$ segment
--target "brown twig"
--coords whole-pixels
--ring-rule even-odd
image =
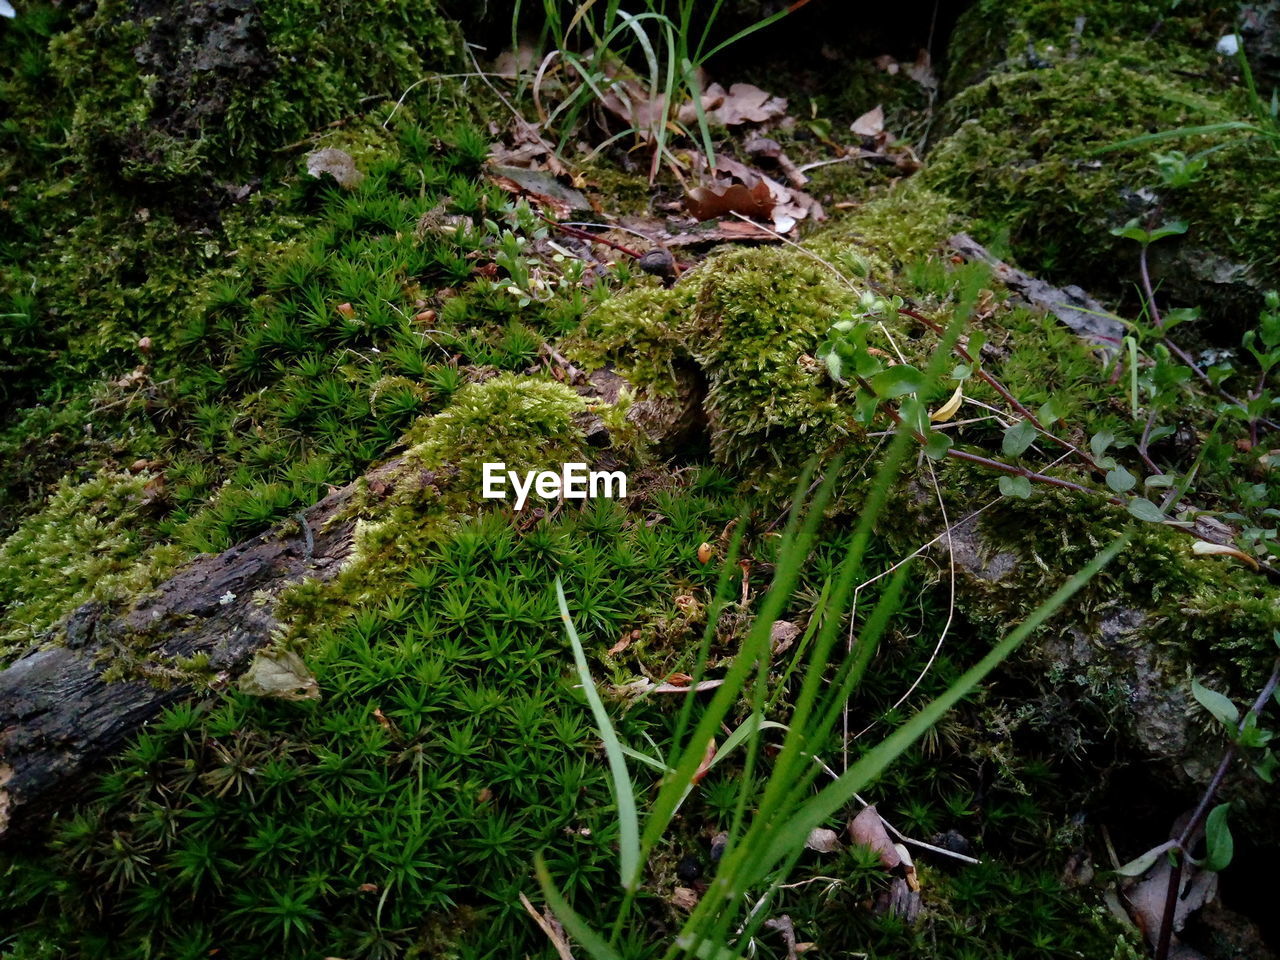
[[[579,239],[604,245],[634,259],[639,260],[645,255],[626,246],[579,228],[560,223],[538,212],[539,218],[551,226],[569,236]]]

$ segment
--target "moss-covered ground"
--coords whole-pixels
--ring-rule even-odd
[[[862,64],[814,103],[811,120],[883,96],[893,123],[943,131],[924,172],[904,183],[865,169],[818,184],[854,204],[796,245],[722,248],[667,286],[624,265],[597,272],[549,250],[546,227],[483,176],[492,123],[505,107],[465,69],[459,31],[430,4],[379,2],[362,11],[301,1],[226,3],[31,7],[0,27],[0,411],[0,665],[36,644],[62,642],[56,625],[84,601],[120,607],[196,554],[217,552],[267,530],[393,455],[430,480],[393,499],[361,498],[353,559],[331,583],[301,583],[280,600],[278,647],[300,655],[321,689],[320,701],[264,699],[216,682],[153,721],[38,833],[0,848],[0,958],[555,956],[519,898],[542,904],[532,860],[541,851],[570,902],[603,929],[623,902],[615,877],[620,825],[604,757],[555,604],[557,576],[619,734],[641,754],[664,755],[687,693],[636,693],[691,671],[729,540],[742,533],[741,589],[711,632],[711,669],[730,664],[777,563],[778,529],[805,462],[846,464],[783,620],[807,628],[843,557],[893,426],[821,360],[834,321],[864,315],[874,357],[927,367],[945,326],[957,317],[989,373],[1031,410],[1055,406],[1057,437],[1082,450],[1109,433],[1109,453],[1143,482],[1145,453],[1193,486],[1194,504],[1240,529],[1253,555],[1268,560],[1279,491],[1265,442],[1200,385],[1160,380],[1152,343],[1135,411],[1130,374],[945,247],[952,231],[974,229],[1024,262],[1086,285],[1128,250],[1106,230],[1149,173],[1144,149],[1092,160],[1100,123],[1111,140],[1245,108],[1228,69],[1211,92],[1184,78],[1188,54],[1223,22],[1213,4],[1144,5],[1112,23],[1102,4],[1015,5],[1016,30],[1000,27],[1005,5],[976,3],[953,37],[952,101],[926,124],[920,90]],[[773,907],[820,956],[1011,958],[1139,957],[1141,940],[1065,862],[1089,854],[1105,869],[1098,817],[1114,814],[1117,770],[1154,779],[1219,747],[1206,723],[1154,774],[1138,687],[1155,684],[1186,715],[1192,674],[1244,702],[1268,674],[1280,625],[1280,588],[1245,563],[1192,553],[1186,532],[1115,507],[1104,479],[1048,437],[1015,453],[1002,449],[1013,414],[1001,392],[950,361],[921,399],[935,411],[961,385],[967,403],[946,431],[956,449],[1093,489],[1092,495],[1036,484],[1029,498],[1002,494],[995,473],[971,460],[910,457],[875,528],[867,567],[879,573],[967,514],[1002,575],[963,565],[940,542],[913,566],[903,604],[843,721],[814,751],[837,770],[950,685],[1121,530],[1134,528],[1134,544],[992,679],[896,761],[868,796],[902,832],[982,861],[917,852],[924,912],[914,925],[871,907],[890,885],[876,857],[855,845],[805,853]],[[734,818],[744,763],[734,754],[700,781],[649,864],[626,957],[660,956],[713,867],[713,840]],[[1275,170],[1275,157],[1250,142],[1216,151],[1208,180],[1160,199],[1208,248],[1273,277],[1271,194],[1241,188]],[[608,455],[632,475],[630,498],[514,510],[479,498],[480,464],[502,458],[513,469],[601,456],[583,433],[584,412],[601,417],[615,438]],[[659,457],[626,414],[634,400],[679,398],[695,372],[706,441]],[[620,372],[635,392],[608,406],[564,384],[565,365]],[[354,187],[306,174],[305,154],[320,146],[347,150],[364,178]],[[1274,843],[1274,800],[1233,779],[1227,792],[1257,814],[1244,842]],[[783,723],[801,686],[781,653],[767,681]],[[1164,55],[1133,24],[1146,16],[1169,22]],[[1118,843],[1130,856],[1161,839],[1165,822]],[[1009,49],[979,65],[980,38],[1001,28]],[[1061,5],[1090,15],[1078,56]],[[788,956],[783,937],[763,934],[758,956]],[[639,796],[651,797],[659,778],[634,764]],[[1157,819],[1177,812],[1164,796],[1142,801]],[[1028,39],[1051,66],[1018,63]],[[1195,782],[1177,773],[1169,789],[1194,800]],[[872,580],[857,601],[869,611],[885,582]],[[787,145],[821,142],[821,123]],[[1103,90],[1115,117],[1088,110]],[[841,834],[854,805],[828,821]],[[1242,360],[1232,385],[1258,373]]]

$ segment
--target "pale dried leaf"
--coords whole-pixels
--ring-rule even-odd
[[[364,180],[364,174],[356,168],[354,160],[350,154],[338,148],[324,148],[310,153],[306,155],[307,174],[318,179],[328,173],[342,188],[353,189]]]
[[[699,895],[695,890],[685,887],[675,887],[670,897],[670,903],[674,906],[686,912],[691,912],[697,905],[700,899]]]
[[[254,657],[248,669],[238,680],[238,690],[253,696],[266,697],[295,701],[320,699],[320,692],[317,682],[300,657],[291,651],[260,651]]]
[[[959,384],[950,399],[930,415],[930,420],[935,423],[946,422],[952,419],[959,410],[963,401],[963,384]]]
[[[1126,897],[1131,917],[1152,945],[1156,942],[1162,921],[1168,891],[1170,867],[1168,858],[1161,858],[1143,878],[1129,889]],[[1215,898],[1217,887],[1217,873],[1201,871],[1189,863],[1184,870],[1178,895],[1175,902],[1173,928],[1175,932],[1182,930],[1189,915]]]
[[[907,74],[922,87],[929,92],[937,89],[939,85],[938,79],[932,68],[931,55],[927,49],[920,49],[917,56],[915,63],[907,68]]]
[[[775,656],[784,652],[792,646],[801,633],[800,629],[796,624],[786,621],[775,621],[771,627],[770,638],[772,651]]]
[[[878,105],[856,119],[851,126],[851,131],[860,136],[876,138],[884,132],[884,114],[882,106]]]
[[[806,839],[805,848],[820,853],[833,853],[840,849],[838,834],[833,830],[825,828],[814,828]]]
[[[1224,544],[1220,544],[1202,540],[1198,540],[1192,544],[1192,552],[1199,556],[1213,555],[1232,556],[1245,562],[1255,570],[1259,569],[1258,561],[1253,557],[1234,547]]]

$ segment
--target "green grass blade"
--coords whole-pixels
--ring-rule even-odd
[[[1087,565],[1064,584],[980,661],[957,680],[946,692],[920,711],[866,754],[837,780],[809,800],[775,832],[767,850],[759,860],[748,884],[762,879],[772,867],[798,845],[802,845],[812,829],[821,825],[849,801],[853,795],[881,774],[890,763],[920,737],[1086,584],[1129,543],[1133,533],[1127,532],[1103,550]]]
[[[1226,121],[1216,123],[1184,127],[1147,134],[1103,146],[1093,151],[1093,156],[1122,149],[1179,138],[1212,134],[1236,130],[1258,132],[1257,125],[1244,121]]]
[[[613,727],[590,672],[583,646],[571,619],[561,581],[557,576],[555,586],[560,613],[572,648],[579,677],[606,751],[619,818],[619,850],[621,883],[625,891],[632,892],[639,884],[640,866],[639,823],[634,793],[621,743]]]
[[[545,899],[548,905],[572,938],[595,960],[622,960],[621,955],[598,934],[576,913],[559,892],[551,878],[544,857],[539,853],[535,858],[535,871]]]

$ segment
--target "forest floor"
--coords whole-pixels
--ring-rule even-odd
[[[1280,5],[1204,1],[914,3],[869,15],[810,0],[783,17],[747,0],[710,15],[682,2],[478,11],[441,6],[103,0],[95,4],[23,4],[0,32],[0,958],[514,957],[1268,958],[1280,936],[1268,897],[1279,834],[1269,739],[1280,666],[1280,383],[1280,119]]]

